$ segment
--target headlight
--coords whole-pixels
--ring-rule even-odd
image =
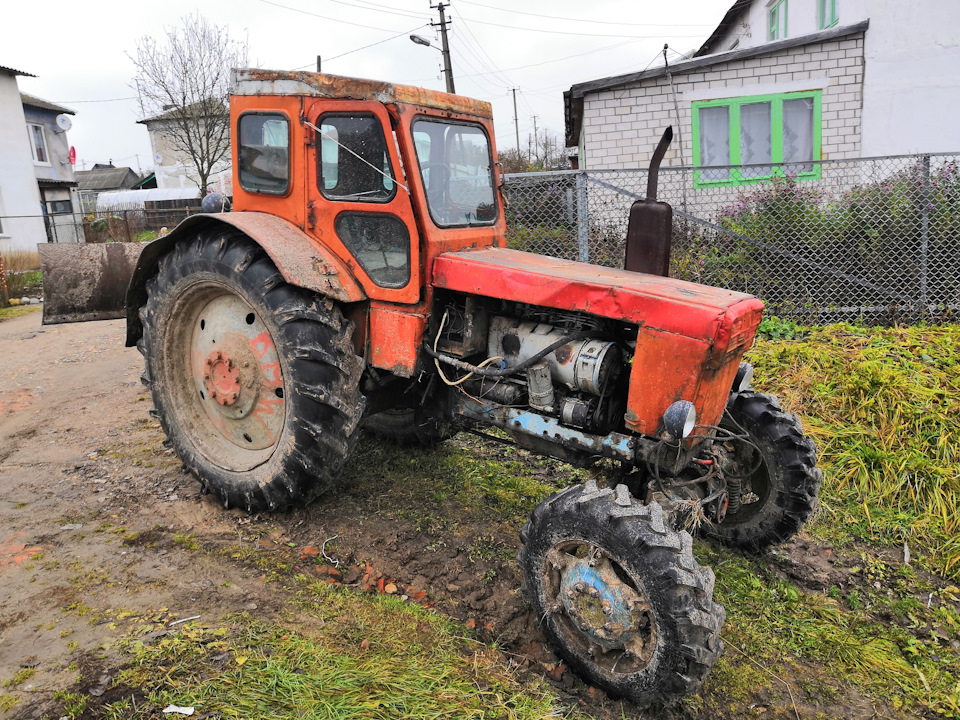
[[[732,392],[740,393],[749,389],[754,375],[754,369],[752,365],[745,362],[740,362],[738,370],[732,388]]]
[[[670,405],[663,416],[663,421],[666,432],[673,438],[678,439],[685,438],[690,435],[696,424],[696,411],[693,403],[689,401],[677,401]]]

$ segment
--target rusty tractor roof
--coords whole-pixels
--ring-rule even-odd
[[[461,113],[484,118],[492,118],[492,107],[490,103],[458,95],[388,82],[309,72],[277,71],[251,68],[234,70],[234,82],[232,91],[233,95],[303,95],[346,100],[372,100],[387,104],[403,104]]]

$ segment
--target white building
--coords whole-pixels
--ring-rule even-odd
[[[36,179],[40,192],[47,242],[83,242],[83,235],[80,225],[80,212],[78,184],[70,158],[70,148],[67,133],[72,124],[71,116],[75,114],[72,110],[31,95],[20,92]]]
[[[578,83],[565,93],[567,143],[580,146],[581,168],[643,168],[665,127],[672,124],[679,133],[664,164],[700,166],[771,163],[740,179],[739,172],[697,171],[694,184],[737,184],[738,180],[754,180],[788,166],[802,173],[812,167],[803,161],[917,153],[960,152],[955,119],[960,108],[960,3],[940,0],[913,0],[909,3],[886,0],[737,0],[703,47],[689,60],[640,72]]]
[[[185,137],[178,121],[170,117],[174,110],[164,114],[138,121],[148,129],[153,155],[154,170],[158,189],[195,189],[200,197],[200,182],[195,163],[190,154],[184,150],[184,142],[176,139]],[[232,169],[229,139],[229,119],[226,123],[225,153],[222,159],[214,165],[208,179],[208,188],[232,196]],[[219,132],[214,129],[206,140],[207,147],[212,149],[224,144]],[[202,115],[199,121],[202,132],[204,119]],[[220,119],[215,117],[214,122]]]
[[[35,172],[31,141],[26,129],[26,121],[17,81],[17,76],[36,77],[25,72],[6,67],[0,66],[0,250],[11,248],[29,249],[47,240],[42,214],[42,202]]]

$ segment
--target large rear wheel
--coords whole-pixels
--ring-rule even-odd
[[[224,231],[198,235],[194,240],[180,244],[160,259],[158,275],[148,283],[148,301],[141,311],[144,334],[139,346],[146,359],[145,377],[165,432],[185,466],[227,505],[253,510],[277,508],[311,499],[328,487],[354,446],[364,401],[358,389],[362,365],[351,344],[352,328],[332,301],[287,284],[267,255],[248,236]]]
[[[538,506],[521,532],[520,566],[524,575],[526,592],[539,626],[561,656],[578,675],[616,697],[624,697],[644,707],[654,704],[672,704],[698,689],[723,649],[719,634],[726,612],[712,600],[714,577],[711,569],[699,566],[693,558],[691,535],[674,530],[658,504],[643,506],[632,499],[624,484],[614,490],[598,488],[594,481],[556,493]]]

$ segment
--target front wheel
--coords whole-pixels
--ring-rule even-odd
[[[727,409],[721,425],[733,438],[720,443],[724,455],[725,474],[730,502],[728,511],[722,522],[701,524],[701,533],[729,545],[753,552],[784,542],[795,536],[816,509],[818,492],[822,481],[822,473],[816,466],[816,450],[813,442],[805,436],[797,416],[783,412],[776,398],[770,395],[752,392],[741,392]]]
[[[425,416],[413,408],[397,408],[375,414],[364,419],[362,427],[379,438],[400,446],[415,446],[430,448],[454,436],[456,432],[451,424],[433,417]]]
[[[712,600],[714,577],[712,570],[699,566],[693,558],[690,534],[674,530],[658,504],[642,505],[633,500],[624,484],[614,490],[598,488],[594,481],[555,494],[539,505],[521,532],[520,566],[525,579],[525,592],[540,627],[561,657],[585,680],[602,688],[615,697],[624,697],[641,706],[673,703],[698,689],[722,651],[720,632],[726,612]]]
[[[333,302],[286,283],[269,257],[248,236],[224,231],[200,235],[177,246],[160,259],[158,274],[148,283],[148,301],[141,311],[144,334],[138,346],[146,360],[145,382],[149,387],[163,428],[184,465],[227,506],[240,506],[248,510],[273,509],[310,500],[330,484],[354,445],[364,402],[358,386],[363,363],[353,351],[352,328]]]

